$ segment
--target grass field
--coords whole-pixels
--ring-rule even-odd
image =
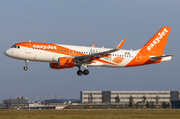
[[[180,119],[180,110],[0,110],[0,119],[133,119],[131,118],[136,119]]]

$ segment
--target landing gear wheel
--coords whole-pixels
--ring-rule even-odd
[[[28,68],[26,65],[23,69],[26,71]]]
[[[78,70],[77,73],[77,75],[81,76],[83,74],[82,70]]]
[[[30,60],[25,60],[26,66],[22,69],[26,70],[24,71],[28,70],[28,66],[27,68],[29,61]]]
[[[89,71],[87,69],[83,71],[84,76],[85,75],[88,75],[89,73]]]

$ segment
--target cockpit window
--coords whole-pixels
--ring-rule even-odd
[[[10,48],[18,48],[19,50],[20,46],[18,46],[14,45]]]

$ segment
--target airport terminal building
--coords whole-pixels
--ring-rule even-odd
[[[80,93],[80,97],[81,103],[112,103],[116,103],[115,97],[119,96],[120,100],[120,103],[127,104],[129,103],[129,99],[131,95],[133,98],[134,103],[138,102],[139,103],[143,103],[144,97],[146,98],[145,102],[147,101],[157,103],[167,102],[176,101],[180,99],[180,91],[81,91]]]

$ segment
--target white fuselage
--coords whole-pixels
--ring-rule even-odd
[[[78,54],[78,53],[77,52],[84,53],[82,54],[86,55],[101,52],[111,50],[107,48],[90,47],[80,46],[67,45],[63,45],[57,44],[57,45],[65,47],[69,49],[72,49],[76,51],[75,53],[74,52],[65,54],[63,54],[59,48],[59,52],[56,51],[56,52],[45,50],[39,48],[39,49],[24,47],[20,46],[20,48],[10,48],[5,51],[5,54],[10,57],[13,58],[23,60],[35,61],[44,62],[57,63],[59,57],[67,57],[71,58]],[[108,57],[99,58],[104,61],[106,62],[96,61],[90,64],[87,65],[90,66],[96,66],[113,67],[125,67],[137,54],[139,50],[135,51],[129,50],[120,50],[113,53]],[[113,61],[114,57],[115,59],[117,57],[122,57],[125,59],[119,64],[115,64]],[[113,63],[114,65],[110,64]],[[73,55],[71,54],[74,53]]]

